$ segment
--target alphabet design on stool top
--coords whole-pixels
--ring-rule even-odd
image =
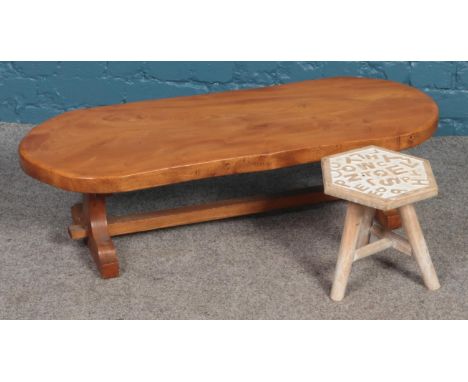
[[[428,191],[437,194],[437,187],[429,163],[423,159],[373,146],[330,156],[324,159],[323,172],[327,193],[346,199],[358,202],[367,202],[372,199],[379,200],[393,201],[412,194]],[[365,196],[365,200],[360,200],[359,194]],[[345,198],[348,194],[351,198]]]

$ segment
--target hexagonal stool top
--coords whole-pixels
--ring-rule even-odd
[[[322,158],[322,168],[324,183],[324,193],[330,195],[366,206],[382,210],[389,210],[438,195],[438,188],[430,164],[427,160],[374,146],[368,146],[363,148],[349,151]]]

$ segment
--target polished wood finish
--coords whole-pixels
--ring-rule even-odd
[[[437,128],[438,108],[433,100],[418,90],[408,86],[385,80],[343,77],[308,81],[264,88],[132,103],[71,111],[53,118],[32,129],[19,146],[20,163],[25,172],[36,179],[62,189],[84,193],[84,202],[72,207],[72,225],[68,228],[72,239],[85,238],[102,277],[106,278],[118,276],[119,267],[111,236],[245,215],[314,203],[334,199],[313,189],[295,194],[241,199],[123,217],[106,218],[105,197],[110,193],[123,192],[211,177],[268,170],[318,161],[324,156],[371,144],[399,150],[414,146],[429,138]],[[368,233],[360,232],[359,245],[368,243]],[[371,218],[363,224],[367,228]]]
[[[269,211],[303,206],[328,201],[336,200],[336,198],[323,194],[321,186],[278,195],[262,196],[236,199],[214,202],[196,206],[181,207],[163,211],[136,214],[119,217],[108,217],[108,232],[110,236],[115,236],[158,229],[223,219],[260,213]],[[75,240],[86,238],[88,234],[86,227],[81,222],[81,218],[77,217],[69,228],[70,237]],[[72,206],[72,213],[78,211],[82,211],[82,203]]]
[[[275,169],[305,163],[318,161],[324,156],[371,144],[397,150],[414,146],[429,138],[437,128],[438,108],[432,99],[418,90],[405,85],[385,80],[343,77],[308,81],[264,88],[132,103],[71,111],[53,118],[34,128],[21,142],[19,151],[22,168],[31,176],[62,189],[85,193],[108,193],[136,190],[202,178]]]
[[[400,215],[398,211],[398,209],[392,209],[387,211],[377,210],[376,215],[376,217],[380,224],[386,228],[387,229],[393,230],[401,227],[401,220]]]
[[[119,264],[115,248],[109,234],[106,214],[105,199],[104,195],[88,194],[84,196],[81,215],[79,212],[80,208],[74,208],[76,217],[85,224],[87,235],[87,244],[90,250],[92,256],[97,266],[102,278],[111,278],[119,275]]]

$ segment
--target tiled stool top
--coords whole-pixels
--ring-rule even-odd
[[[374,146],[369,146],[322,158],[322,168],[324,183],[324,192],[329,195],[381,210],[387,210],[432,197],[437,195],[438,189],[430,164],[427,160]]]

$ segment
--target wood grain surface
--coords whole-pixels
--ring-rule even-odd
[[[437,128],[438,108],[433,100],[418,90],[408,86],[385,80],[343,77],[308,81],[264,88],[132,103],[71,111],[53,118],[34,128],[21,142],[19,150],[21,164],[25,172],[42,181],[66,190],[87,193],[108,193],[129,191],[209,177],[274,169],[300,164],[319,161],[323,156],[371,144],[397,150],[408,148],[427,140]]]
[[[180,207],[167,210],[141,213],[117,217],[109,217],[107,220],[109,237],[132,233],[204,222],[261,213],[276,210],[298,207],[335,200],[337,199],[323,193],[322,187],[311,187],[305,189],[281,194],[253,197],[247,197],[214,202],[193,206]],[[83,204],[79,203],[72,207],[73,224],[68,229],[70,237],[75,240],[87,238],[89,231],[82,216]]]

